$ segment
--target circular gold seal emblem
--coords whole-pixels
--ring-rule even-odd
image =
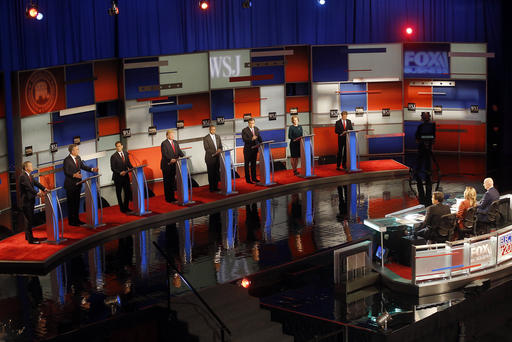
[[[56,80],[53,74],[46,70],[38,70],[31,74],[25,86],[25,95],[27,106],[33,114],[50,112],[55,107],[58,96],[58,89]]]

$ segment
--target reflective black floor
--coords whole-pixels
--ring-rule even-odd
[[[354,184],[341,184],[272,198],[177,222],[170,222],[165,226],[146,229],[132,235],[106,242],[60,265],[45,276],[11,275],[0,275],[0,340],[27,340],[51,336],[125,312],[130,312],[154,303],[165,303],[167,299],[167,270],[165,261],[153,245],[154,241],[169,254],[175,265],[197,289],[235,281],[243,277],[301,260],[318,252],[367,236],[371,238],[373,233],[362,224],[364,218],[379,218],[390,212],[400,210],[418,204],[414,186],[405,178]],[[265,303],[288,306],[294,310],[321,316],[334,321],[346,322],[370,329],[377,329],[375,322],[383,307],[394,314],[405,312],[414,318],[403,324],[409,324],[457,302],[457,294],[448,302],[422,309],[421,304],[402,301],[403,297],[387,289],[371,288],[350,302],[341,302],[329,284],[333,269],[319,270],[319,276],[302,288],[284,289],[261,299]],[[460,173],[461,165],[453,167],[454,172],[436,178],[434,186],[451,196],[461,195],[466,185],[474,185],[479,193],[484,192],[481,182],[485,175],[485,160],[471,159],[463,163],[479,166],[470,173]],[[179,278],[172,275],[172,296],[178,296],[189,291]]]

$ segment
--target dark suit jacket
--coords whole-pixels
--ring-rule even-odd
[[[175,168],[174,164],[171,165],[170,162],[173,159],[177,159],[184,156],[184,154],[180,148],[178,143],[176,140],[172,140],[175,147],[175,152],[174,152],[170,142],[167,138],[161,144],[161,151],[162,157],[160,166],[163,173],[171,172],[171,168]]]
[[[498,191],[493,187],[490,187],[484,195],[479,204],[478,203],[477,213],[482,214],[487,214],[487,213],[492,202],[498,200],[500,196]]]
[[[45,187],[33,178],[33,183],[31,183],[30,178],[24,170],[19,178],[20,194],[20,199],[24,207],[32,205],[33,206],[35,198],[38,192],[34,189],[34,185],[40,189],[44,191]]]
[[[127,153],[123,151],[123,153],[125,157],[125,161],[123,163],[123,160],[117,151],[111,156],[110,161],[111,169],[113,173],[111,178],[115,181],[116,181],[123,178],[120,174],[120,172],[125,171],[133,167],[130,161]],[[128,173],[124,177],[129,177]]]
[[[77,187],[76,183],[81,181],[81,179],[75,178],[74,179],[73,174],[82,170],[90,172],[93,170],[89,166],[85,165],[79,156],[76,157],[78,162],[78,168],[70,154],[63,160],[63,166],[65,177],[64,188],[67,190],[72,190]]]
[[[440,203],[429,206],[427,209],[424,221],[420,224],[419,229],[423,228],[426,226],[431,227],[436,230],[439,228],[442,216],[451,213],[450,206]]]
[[[344,130],[342,119],[340,119],[336,121],[335,126],[335,132],[338,136],[338,139],[343,139],[343,141],[346,141],[346,136],[339,136],[344,132],[349,130],[353,130],[353,127],[351,122],[348,118],[346,121],[346,127]]]
[[[242,131],[242,138],[244,142],[244,149],[251,149],[253,145],[254,146],[263,141],[260,134],[259,130],[255,125],[254,129],[254,133],[257,137],[257,139],[256,140],[252,140],[253,135],[249,127],[245,127]]]
[[[218,154],[216,157],[212,157],[212,154],[216,153],[218,148],[222,150],[222,143],[219,135],[215,134],[217,148],[216,150],[215,145],[212,140],[210,136],[210,133],[203,138],[203,144],[205,151],[205,162],[208,163],[213,161],[219,157]]]

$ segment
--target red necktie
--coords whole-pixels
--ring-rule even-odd
[[[253,136],[255,136],[254,128],[251,128],[251,133],[252,131]]]
[[[124,164],[125,162],[125,160],[124,153],[121,153],[121,157],[123,161]]]
[[[75,158],[75,163],[77,168],[79,168],[79,165],[78,160],[79,159]]]
[[[343,123],[344,131],[346,128],[345,119],[344,121],[343,119]]]
[[[171,139],[171,145],[174,153],[176,153],[175,147],[173,142]]]

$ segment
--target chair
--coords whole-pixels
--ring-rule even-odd
[[[480,235],[489,233],[491,229],[496,229],[498,224],[501,219],[501,215],[499,209],[499,205],[500,199],[492,202],[486,214],[480,214],[480,218],[478,221],[478,228],[477,232],[479,236]],[[485,217],[485,219],[481,218]]]
[[[446,214],[442,216],[441,217],[440,223],[438,228],[437,233],[443,241],[439,241],[437,242],[451,241],[454,235],[454,234],[457,224],[456,214],[455,213],[453,214]]]
[[[476,230],[477,222],[476,207],[471,207],[466,210],[462,219],[463,228],[460,230],[462,234],[462,238],[466,237],[467,235],[471,236],[475,236],[477,235]]]
[[[508,198],[503,198],[499,200],[499,207],[500,217],[501,219],[499,223],[499,227],[502,227],[508,224],[510,220],[510,198],[506,197]]]

